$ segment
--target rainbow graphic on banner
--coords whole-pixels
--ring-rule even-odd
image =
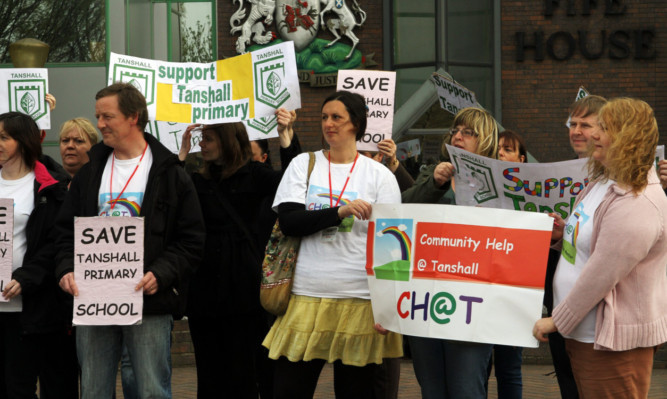
[[[411,249],[412,244],[410,238],[406,232],[402,231],[396,226],[391,226],[382,230],[382,234],[389,234],[397,238],[398,242],[400,243],[401,253],[401,260],[410,261]]]
[[[374,252],[371,258],[373,273],[377,279],[400,281],[410,281],[410,267],[412,252],[413,220],[409,219],[378,219],[376,223],[374,238],[376,243]]]

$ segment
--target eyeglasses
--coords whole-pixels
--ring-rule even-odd
[[[475,138],[479,136],[479,134],[470,129],[461,129],[455,128],[450,130],[451,136],[455,136],[460,132],[465,136],[473,138]]]

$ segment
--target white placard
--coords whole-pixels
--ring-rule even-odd
[[[462,341],[533,347],[537,347],[538,342],[532,335],[532,327],[541,316],[544,281],[553,219],[543,214],[496,209],[430,204],[375,204],[369,225],[367,239],[367,273],[375,321],[387,329],[409,335],[450,339]]]
[[[14,201],[10,198],[2,198],[0,201],[0,293],[4,290],[6,284],[11,281],[13,261],[13,219],[14,214],[13,210],[14,206]],[[1,294],[0,296],[0,302],[9,302]]]
[[[396,73],[388,71],[354,70],[338,70],[337,90],[343,90],[361,94],[365,97],[368,110],[368,116],[366,132],[357,145],[357,149],[364,151],[377,151],[377,143],[392,136]]]
[[[420,139],[412,139],[396,144],[397,147],[396,152],[396,156],[399,161],[404,161],[411,157],[415,157],[421,154],[421,148]]]
[[[276,109],[283,107],[289,110],[301,108],[301,100],[293,42],[288,41],[234,57],[209,63],[186,63],[166,62],[111,53],[108,83],[127,82],[138,88],[146,98],[150,120],[186,123],[227,123],[262,117],[269,117],[274,115]]]
[[[566,220],[572,211],[577,194],[583,190],[588,183],[587,173],[585,166],[587,159],[582,159],[551,163],[519,163],[502,161],[478,155],[447,145],[452,162],[456,169],[455,182],[457,204],[463,205],[539,212],[543,213],[556,212]]]
[[[48,70],[44,68],[0,68],[0,114],[13,111],[26,114],[32,117],[36,122],[40,129],[51,129],[50,114],[50,109],[46,100],[46,95],[49,91],[48,78]]]
[[[133,325],[142,321],[143,291],[134,291],[143,277],[144,263],[144,217],[76,217],[74,223],[75,234],[74,263],[74,278],[80,294],[74,298],[74,308],[73,325]]]
[[[470,107],[479,107],[474,93],[455,81],[437,73],[433,73],[432,78],[435,84],[441,108],[453,114],[457,114],[462,109]]]

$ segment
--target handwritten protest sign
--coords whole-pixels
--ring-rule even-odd
[[[421,145],[419,139],[413,139],[396,144],[396,156],[399,161],[404,161],[411,157],[415,157],[421,154]]]
[[[452,162],[456,169],[455,179],[457,204],[495,208],[541,212],[556,212],[565,219],[573,210],[576,195],[583,190],[588,183],[587,173],[585,166],[587,159],[582,159],[552,163],[516,163],[496,160],[475,154],[447,145]]]
[[[80,294],[74,298],[74,310],[73,325],[131,325],[142,321],[143,291],[135,291],[135,287],[143,277],[143,267],[144,219],[139,217],[77,217],[75,221],[75,244],[74,275]]]
[[[46,100],[46,95],[48,92],[48,70],[44,68],[0,68],[0,113],[13,112],[18,112],[26,114],[32,117],[36,122],[40,129],[51,129],[50,114],[50,110]]]
[[[469,107],[477,107],[477,101],[474,93],[453,80],[437,73],[433,73],[432,78],[435,84],[441,108],[453,114],[457,113],[462,109]]]
[[[375,204],[367,235],[367,272],[375,321],[390,330],[410,335],[443,338],[464,341],[533,347],[538,344],[532,333],[533,324],[541,317],[544,279],[553,219],[544,214],[472,207],[428,204]]]
[[[0,199],[0,292],[4,289],[5,285],[11,281],[13,258],[13,215],[14,201],[10,198]],[[8,302],[4,297],[0,295],[0,302]]]
[[[368,120],[365,134],[357,144],[358,149],[364,151],[377,151],[377,143],[392,136],[396,76],[395,72],[362,70],[338,70],[337,90],[344,90],[360,94],[365,97],[368,110]]]
[[[255,118],[272,116],[277,108],[282,107],[291,110],[301,107],[300,91],[299,87],[293,43],[289,41],[238,56],[210,63],[187,63],[165,62],[111,53],[108,82],[129,82],[137,88],[145,95],[148,107],[149,119],[153,120],[186,123],[227,123]]]

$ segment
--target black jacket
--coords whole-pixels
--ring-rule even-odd
[[[204,245],[205,232],[202,214],[194,187],[190,178],[180,165],[177,157],[152,136],[145,132],[144,136],[152,152],[153,162],[150,170],[140,214],[145,220],[144,247],[144,273],[153,271],[159,286],[157,294],[144,296],[143,313],[150,315],[171,314],[177,319],[184,315],[189,279],[199,263]],[[101,180],[108,157],[113,149],[100,142],[91,148],[89,154],[90,162],[82,167],[73,180],[57,221],[57,245],[58,249],[56,275],[59,281],[66,273],[73,271],[74,255],[74,216],[98,216],[98,196]]]
[[[37,163],[35,168],[34,193],[34,208],[28,219],[26,230],[26,251],[22,265],[12,273],[12,278],[19,282],[21,286],[23,301],[23,310],[20,317],[22,333],[39,333],[63,331],[71,320],[71,301],[59,288],[53,272],[55,266],[54,257],[56,249],[53,241],[50,237],[55,223],[55,218],[66,196],[69,177],[63,169],[49,157],[44,156]],[[69,321],[67,316],[69,311]]]
[[[260,210],[263,198],[274,194],[281,177],[281,172],[275,171],[265,164],[251,161],[240,169],[233,175],[221,181],[214,178],[208,179],[197,173],[192,176],[206,218],[206,242],[202,264],[193,279],[189,297],[188,316],[218,317],[230,313],[245,313],[260,309],[259,300],[260,271],[263,254],[263,246],[258,239],[260,227]],[[222,203],[223,198],[243,224],[242,228]]]
[[[219,172],[215,166],[211,167],[212,178],[207,178],[197,172],[192,176],[206,220],[206,243],[201,266],[193,278],[190,291],[188,307],[188,316],[195,317],[217,318],[227,314],[235,314],[260,311],[259,290],[261,275],[261,265],[267,240],[277,216],[270,208],[283,172],[274,170],[267,164],[250,161],[231,176],[223,180],[219,180]],[[286,169],[292,159],[302,151],[298,139],[295,134],[290,147],[280,149],[282,170]],[[231,210],[235,216],[229,215]]]

